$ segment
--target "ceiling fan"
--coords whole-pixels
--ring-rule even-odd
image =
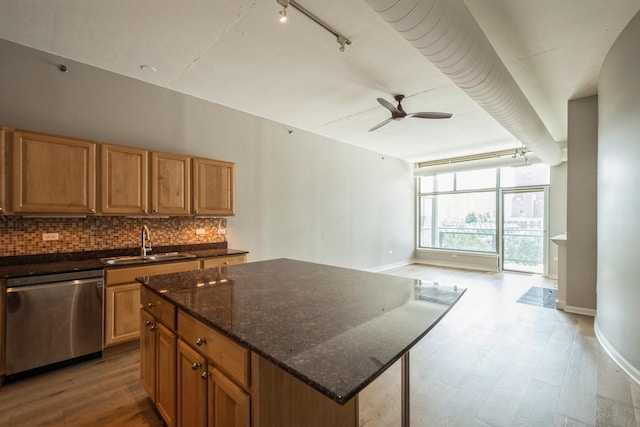
[[[377,98],[377,101],[391,112],[391,117],[378,124],[370,129],[369,130],[370,132],[378,129],[393,120],[401,121],[405,118],[415,117],[413,118],[436,119],[446,119],[452,117],[452,113],[432,112],[425,112],[409,113],[405,112],[401,104],[401,103],[405,96],[403,95],[397,95],[393,97],[398,103],[397,107],[395,107],[388,101],[382,98]]]

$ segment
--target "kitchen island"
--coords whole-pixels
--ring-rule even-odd
[[[358,393],[410,350],[442,318],[464,293],[464,289],[446,287],[423,281],[285,259],[279,259],[233,266],[139,278],[143,285],[141,321],[144,329],[141,341],[142,381],[154,385],[147,387],[167,425],[188,425],[209,420],[209,425],[280,426],[358,426]]]

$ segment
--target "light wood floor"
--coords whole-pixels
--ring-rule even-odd
[[[593,318],[515,303],[532,286],[554,287],[554,282],[537,276],[472,272],[414,265],[392,270],[386,273],[467,287],[468,291],[446,317],[411,352],[411,426],[640,426],[640,386],[631,381],[606,355],[594,339]],[[6,385],[0,389],[0,426],[162,426],[161,422],[139,381],[139,355],[137,350],[131,350]],[[361,394],[361,427],[400,426],[400,372],[398,363]]]

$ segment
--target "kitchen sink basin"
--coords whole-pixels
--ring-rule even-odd
[[[191,258],[195,258],[195,255],[179,252],[170,252],[168,253],[164,253],[142,256],[143,255],[135,256],[125,256],[106,258],[101,259],[102,262],[108,265],[120,265],[135,264],[157,262]]]

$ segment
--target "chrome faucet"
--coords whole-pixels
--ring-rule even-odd
[[[141,246],[141,256],[145,256],[147,255],[147,251],[152,251],[150,233],[149,229],[147,225],[143,225],[142,229]]]

